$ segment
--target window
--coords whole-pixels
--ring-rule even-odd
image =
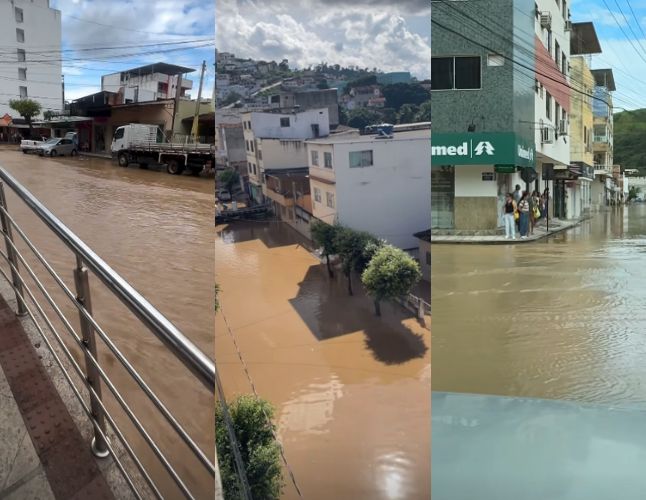
[[[16,30],[16,34],[17,40],[19,43],[24,43],[25,39],[24,34],[24,30],[22,29],[17,28]]]
[[[249,142],[250,141],[246,140],[245,139],[246,151],[250,151]]]
[[[320,203],[322,200],[321,194],[321,190],[320,189],[315,187],[314,190],[314,197],[315,201]]]
[[[329,192],[326,192],[326,203],[329,208],[334,208],[334,194]]]
[[[125,128],[120,128],[118,129],[117,129],[114,135],[114,139],[120,139],[124,137]]]
[[[320,133],[320,131],[319,124],[311,124],[312,132],[314,137],[319,137]]]
[[[23,9],[16,7],[15,8],[15,19],[17,23],[23,23],[24,19],[24,14]]]
[[[248,173],[251,174],[253,173],[253,170],[251,162],[248,162],[247,169],[248,167]]]
[[[431,62],[431,68],[432,90],[457,90],[480,89],[481,85],[481,62],[480,57],[434,57]]]
[[[563,75],[567,76],[567,67],[568,69],[567,59],[565,55],[566,54],[562,54],[562,66],[561,70],[563,74]]]
[[[288,117],[282,117],[284,118],[280,118],[280,126],[283,127],[289,127],[290,125],[290,118]]]
[[[17,58],[18,62],[25,62],[26,60],[26,53],[24,49],[17,49]]]
[[[324,164],[325,168],[332,168],[332,153],[328,152],[324,152]]]
[[[72,140],[68,139],[62,139],[60,143],[60,144],[65,145],[67,145],[72,144]]]
[[[426,253],[426,264],[428,265],[432,265],[431,256],[431,252],[429,251],[427,252]]]
[[[546,112],[547,118],[551,120],[552,118],[552,96],[546,90]]]
[[[27,87],[25,86],[20,86],[19,89],[20,98],[27,98],[28,96],[27,91]]]
[[[259,174],[258,173],[257,166],[254,162],[253,165],[254,176],[255,175]],[[263,182],[264,184],[264,180],[263,178]]]
[[[312,165],[317,166],[319,166],[319,156],[318,151],[312,150],[311,153],[311,161]]]
[[[367,150],[365,151],[358,151],[349,153],[349,163],[350,168],[364,167],[373,166],[373,150]]]
[[[550,54],[552,53],[552,34],[551,30],[548,30],[547,35],[547,49]]]
[[[559,125],[558,122],[560,118],[561,113],[560,110],[560,106],[557,101],[556,103],[555,101],[555,121],[557,126]]]
[[[18,71],[18,76],[19,80],[25,81],[27,78],[27,72],[26,68],[19,68]]]
[[[587,139],[588,139],[587,127],[584,126],[583,135],[584,135],[583,140],[584,140],[584,144],[586,144],[588,143]]]
[[[556,40],[555,43],[555,61],[558,68],[561,64],[560,55],[560,46],[558,42]]]
[[[251,152],[255,152],[254,140],[250,140],[250,144]]]

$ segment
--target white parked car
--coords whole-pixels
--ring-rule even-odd
[[[40,141],[34,140],[22,140],[20,145],[22,152],[26,154],[30,152],[38,152],[38,149],[44,144],[45,140]]]
[[[69,138],[52,138],[47,141],[38,147],[38,151],[41,156],[50,156],[52,157],[64,155],[76,156],[78,153],[78,148],[73,139]]]

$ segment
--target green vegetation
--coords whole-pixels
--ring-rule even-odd
[[[30,137],[33,137],[33,130],[32,119],[38,115],[41,111],[41,107],[40,103],[30,99],[10,99],[9,104],[10,108],[14,110],[20,114],[26,121],[29,126],[30,130]]]
[[[216,314],[218,312],[220,307],[219,302],[219,298],[218,296],[220,291],[220,287],[216,282],[214,287],[215,295],[215,310]]]
[[[629,187],[628,201],[631,201],[637,198],[638,198],[639,193],[641,193],[641,188],[637,186],[633,186]]]
[[[374,299],[376,316],[381,316],[380,301],[403,297],[410,292],[411,287],[421,279],[419,264],[411,257],[403,251],[390,245],[383,245],[377,250],[361,277],[362,281],[368,292]]]
[[[352,110],[348,114],[348,125],[355,128],[362,129],[369,125],[377,124],[382,122],[382,114],[377,110],[366,108],[357,108]]]
[[[239,179],[239,174],[234,170],[230,169],[222,172],[218,175],[218,180],[228,192],[231,196],[233,187],[238,183]]]
[[[338,226],[328,224],[318,220],[311,223],[311,233],[313,242],[319,247],[322,248],[323,254],[326,258],[327,267],[329,276],[333,278],[333,272],[330,263],[329,256],[337,253],[336,242],[336,235],[338,228]]]
[[[401,107],[407,104],[419,106],[430,99],[430,92],[417,83],[397,83],[389,85],[384,85],[382,88],[382,92],[386,100],[386,106],[394,108],[399,111]]]
[[[646,109],[640,109],[638,110],[621,112],[614,115],[614,163],[620,165],[624,169],[638,169],[641,176],[646,175]]]
[[[334,241],[335,246],[341,259],[343,272],[348,281],[348,293],[353,296],[352,281],[352,272],[362,273],[368,264],[380,242],[370,234],[366,232],[356,231],[346,227],[339,226],[336,230]]]
[[[251,492],[253,498],[272,500],[280,498],[283,481],[279,447],[274,437],[275,426],[272,421],[274,416],[274,409],[269,403],[250,395],[241,395],[231,402],[228,407],[236,436],[241,449],[240,450]],[[240,499],[240,488],[235,466],[235,461],[226,427],[221,404],[216,404],[215,419],[216,449],[225,500]]]
[[[242,97],[243,96],[236,92],[232,92],[227,95],[227,97],[219,104],[223,107],[227,106],[231,104],[235,103],[241,99]]]

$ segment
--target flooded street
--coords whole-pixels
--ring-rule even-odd
[[[213,180],[142,170],[135,167],[124,169],[106,160],[85,158],[43,158],[0,149],[0,165],[8,171],[202,350],[210,356],[213,351],[213,265]],[[133,315],[90,273],[92,303],[96,319],[207,454],[211,457],[213,446],[213,393],[201,385]],[[99,355],[112,379],[185,480],[203,498],[212,498],[213,481],[152,407],[104,345],[99,341]],[[74,256],[13,193],[5,186],[10,212],[69,286],[73,289]],[[43,279],[57,299],[74,326],[78,326],[78,312],[51,279]],[[126,426],[126,433],[135,443],[135,448],[149,453],[143,461],[153,467],[154,477],[160,476],[160,469],[133,427]],[[108,397],[108,406],[123,424],[127,420],[114,401]],[[165,479],[162,489],[169,498],[176,498],[175,486]],[[31,264],[37,261],[24,245],[20,245]],[[44,268],[35,265],[40,278],[45,278]],[[103,395],[110,394],[104,386]]]
[[[235,338],[259,395],[274,404],[279,437],[284,447],[286,458],[305,499],[401,499],[430,498],[430,332],[399,305],[382,304],[382,318],[375,317],[371,300],[359,293],[348,297],[346,281],[329,280],[325,267],[306,249],[296,233],[281,223],[246,222],[216,227],[216,280],[221,286],[221,312],[216,317],[216,359],[228,398],[252,392],[250,382],[244,372],[233,342]],[[284,499],[299,498],[289,476],[285,473]]]
[[[636,405],[646,403],[646,218],[646,205],[636,205],[597,215],[577,228],[536,243],[511,245],[434,245],[432,294],[434,311],[433,362],[433,390],[570,400],[605,405]]]

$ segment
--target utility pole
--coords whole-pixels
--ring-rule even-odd
[[[172,118],[171,135],[170,141],[172,142],[172,138],[174,134],[176,117],[179,105],[181,93],[182,73],[177,74],[176,91],[174,102]]]
[[[212,106],[215,112],[216,108],[216,99],[217,79],[217,63],[214,63],[214,81],[212,99]]]
[[[206,61],[204,60],[202,65],[201,72],[199,88],[194,117],[191,132],[191,136],[195,142],[197,142],[198,128],[201,99],[202,91],[204,76],[206,68]]]
[[[65,111],[65,88],[64,75],[61,75],[62,89],[62,103],[61,114],[64,115]]]

